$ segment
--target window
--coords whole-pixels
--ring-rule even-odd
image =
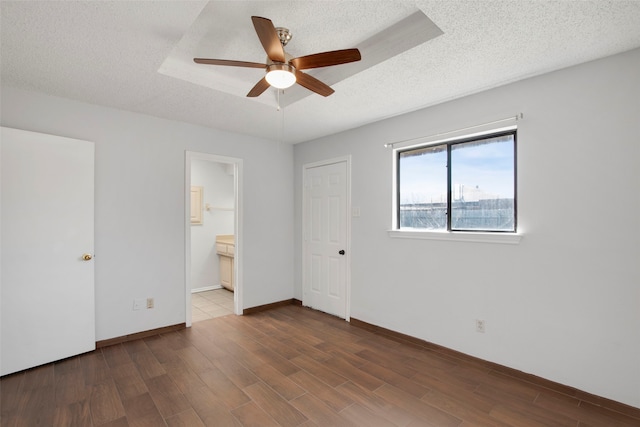
[[[404,230],[515,232],[517,223],[516,194],[516,130],[453,141],[436,145],[424,146],[397,151],[397,169],[398,173],[397,188],[397,229]]]

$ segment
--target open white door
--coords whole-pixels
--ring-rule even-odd
[[[311,307],[348,320],[348,290],[349,278],[348,269],[350,256],[348,245],[349,226],[348,219],[349,203],[348,160],[342,160],[321,164],[305,165],[304,171],[303,246],[303,305]]]
[[[1,168],[1,354],[0,365],[1,375],[7,374],[93,350],[95,343],[94,260],[94,144],[89,142],[1,127],[0,144]]]

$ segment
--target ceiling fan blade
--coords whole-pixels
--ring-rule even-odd
[[[271,61],[285,63],[285,58],[284,49],[281,43],[274,26],[271,20],[256,16],[252,16],[253,25],[267,55]]]
[[[213,59],[201,58],[194,58],[194,63],[213,65],[231,66],[244,67],[255,68],[259,68],[266,69],[267,64],[251,62],[230,60]]]
[[[265,76],[248,92],[247,97],[256,97],[262,94],[266,89],[270,87],[270,85],[267,81]]]
[[[307,74],[300,71],[296,70],[295,74],[296,78],[296,82],[302,86],[316,93],[326,97],[336,92],[330,87],[324,83],[317,79]]]
[[[290,60],[291,65],[300,70],[323,67],[337,65],[358,61],[362,58],[359,50],[354,48],[355,49],[348,49],[325,52],[300,57]]]

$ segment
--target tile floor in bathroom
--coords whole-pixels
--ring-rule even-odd
[[[192,293],[191,297],[192,311],[192,322],[196,322],[205,320],[230,314],[233,314],[234,293],[226,289],[222,288],[213,290],[195,293]]]

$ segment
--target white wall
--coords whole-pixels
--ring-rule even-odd
[[[233,166],[228,164],[199,159],[191,159],[191,185],[203,187],[203,224],[191,225],[191,286],[192,290],[220,285],[219,261],[215,248],[215,239],[217,235],[234,235],[234,210],[235,203]],[[207,203],[212,208],[208,211],[204,208]]]
[[[101,340],[179,323],[185,322],[185,150],[243,159],[244,308],[265,304],[291,298],[293,286],[293,204],[292,147],[265,140],[233,134],[201,127],[6,87],[1,87],[2,126],[92,141],[96,143],[95,176],[95,229],[96,339]],[[133,299],[155,297],[155,309],[132,311]]]
[[[296,272],[295,297],[301,299],[301,188],[303,163],[352,154],[352,206],[361,208],[361,216],[352,220],[352,317],[640,408],[640,167],[640,50],[633,51],[505,86],[317,140],[295,146]],[[400,239],[389,238],[392,210],[392,151],[383,147],[384,143],[439,133],[514,115],[522,111],[525,116],[518,129],[518,165],[519,227],[524,236],[519,245]],[[486,334],[475,333],[475,319],[486,320]]]

